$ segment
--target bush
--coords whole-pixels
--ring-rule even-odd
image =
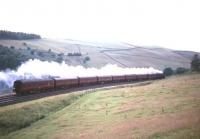
[[[182,67],[178,67],[176,70],[176,74],[182,74],[188,71],[187,69]]]
[[[165,76],[169,76],[173,75],[174,72],[171,67],[168,67],[164,69],[163,73]]]
[[[84,58],[86,59],[84,60],[89,61],[90,59],[90,57],[88,56]]]
[[[88,56],[84,58],[83,63],[85,63],[90,60],[90,57]]]

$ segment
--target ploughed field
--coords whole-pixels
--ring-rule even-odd
[[[85,92],[83,91],[72,94],[65,94],[13,105],[10,106],[0,107],[0,138],[19,139],[46,138],[50,139],[75,138],[117,138],[118,139],[131,138],[200,138],[200,74],[188,74],[184,75],[170,77],[163,80],[154,81],[150,84],[138,86],[132,86],[107,90],[90,91]]]

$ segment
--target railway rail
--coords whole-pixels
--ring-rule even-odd
[[[153,81],[149,80],[151,81],[130,82],[122,83],[114,83],[99,85],[91,86],[87,86],[83,87],[73,88],[62,90],[50,91],[42,93],[34,94],[29,94],[22,96],[17,95],[14,93],[12,93],[8,95],[4,95],[0,96],[0,106],[5,106],[18,103],[34,100],[46,97],[48,97],[63,94],[76,92],[79,91],[90,92],[102,90],[105,90],[117,88],[129,87],[138,86],[146,85],[152,83]]]

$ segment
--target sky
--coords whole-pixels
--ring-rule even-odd
[[[0,0],[0,30],[7,30],[40,34],[43,38],[66,39],[72,39],[86,41],[111,42],[125,42],[137,45],[159,46],[179,50],[188,50],[200,52],[200,0]]]

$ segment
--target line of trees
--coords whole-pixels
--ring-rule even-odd
[[[170,67],[168,67],[164,69],[163,73],[165,76],[169,76],[175,74],[181,74],[186,72],[190,70],[182,67],[179,67],[175,70],[174,70]],[[199,54],[195,54],[192,59],[191,64],[191,70],[190,68],[191,71],[200,72],[200,59],[198,55]]]
[[[6,39],[21,40],[36,39],[41,39],[41,36],[40,35],[32,34],[25,33],[19,32],[14,32],[2,30],[0,30],[0,39]]]
[[[190,70],[182,67],[179,67],[174,70],[170,67],[168,67],[164,69],[163,74],[166,76],[170,76],[174,74],[181,74],[186,72]]]

